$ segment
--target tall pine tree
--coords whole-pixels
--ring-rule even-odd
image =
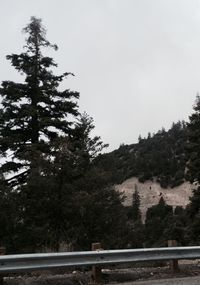
[[[13,185],[17,185],[26,182],[31,171],[38,176],[40,165],[46,157],[51,156],[52,146],[52,142],[62,135],[71,135],[72,123],[69,118],[71,115],[76,117],[78,114],[76,98],[79,99],[79,93],[68,90],[60,91],[59,85],[70,73],[65,73],[58,76],[54,74],[51,68],[57,66],[51,57],[44,56],[42,52],[44,48],[52,48],[56,50],[57,46],[50,43],[46,38],[46,31],[42,24],[40,19],[32,17],[30,22],[23,30],[27,36],[24,51],[20,54],[7,55],[7,59],[11,61],[12,66],[24,76],[24,83],[18,83],[11,81],[3,81],[0,90],[1,99],[0,120],[0,155],[5,158],[0,169],[2,174],[6,176],[7,181]]]
[[[49,233],[48,212],[50,208],[52,197],[50,191],[51,164],[55,157],[55,150],[57,145],[66,137],[71,138],[74,127],[74,119],[79,115],[77,101],[80,93],[68,90],[61,91],[59,84],[69,75],[74,75],[71,73],[66,73],[59,75],[55,75],[52,70],[57,65],[52,58],[43,55],[44,48],[52,48],[57,51],[57,46],[50,43],[46,38],[46,31],[42,24],[41,20],[31,16],[30,22],[23,30],[26,36],[24,51],[20,54],[12,54],[7,57],[11,64],[23,77],[22,83],[10,81],[3,81],[0,88],[1,103],[0,110],[0,149],[1,165],[0,169],[1,179],[1,184],[5,186],[4,189],[8,189],[7,201],[12,201],[12,209],[15,209],[15,218],[11,219],[12,228],[14,232],[15,240],[7,238],[8,243],[12,243],[11,247],[15,250],[19,249],[21,245],[25,248],[27,242],[30,251],[30,239],[32,239],[33,248],[41,244],[43,239],[45,240]],[[5,240],[6,230],[2,234],[1,241]],[[14,200],[12,194],[15,193]],[[48,169],[50,171],[47,176]]]

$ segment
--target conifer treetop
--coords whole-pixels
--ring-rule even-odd
[[[20,83],[9,81],[3,81],[0,90],[0,94],[2,106],[0,110],[1,117],[0,122],[0,155],[5,157],[6,159],[1,168],[2,173],[16,173],[25,167],[29,168],[33,161],[37,162],[45,155],[51,156],[52,146],[55,140],[60,137],[71,136],[75,118],[79,115],[77,100],[79,97],[79,93],[70,89],[60,90],[59,86],[65,77],[73,73],[67,72],[60,75],[55,75],[51,68],[57,66],[54,62],[53,58],[43,55],[42,48],[50,47],[57,50],[57,46],[50,43],[46,38],[46,29],[43,27],[41,19],[32,16],[30,22],[23,30],[26,35],[26,44],[22,53],[8,55],[7,58],[16,70],[25,76],[24,82]],[[8,153],[11,154],[11,161],[8,161]]]

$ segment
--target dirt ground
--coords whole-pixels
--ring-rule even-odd
[[[126,268],[117,268],[113,266],[108,269],[102,269],[102,283],[105,284],[120,283],[134,281],[167,279],[168,278],[177,278],[195,276],[200,276],[200,264],[199,260],[197,261],[179,261],[180,272],[172,273],[168,265],[162,266],[153,267],[145,266],[141,267],[133,265],[132,267]],[[91,272],[89,271],[82,272],[77,270],[70,273],[60,272],[53,271],[55,272],[44,271],[40,272],[36,272],[26,275],[15,275],[7,277],[4,277],[4,284],[7,285],[72,285],[88,285],[94,284],[91,278]]]

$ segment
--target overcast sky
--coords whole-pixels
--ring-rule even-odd
[[[191,113],[197,92],[200,91],[200,1],[192,0],[77,0],[0,0],[0,34],[1,38],[0,53],[0,80],[20,80],[20,75],[13,69],[5,58],[7,54],[21,52],[24,44],[24,36],[21,32],[22,28],[27,25],[32,15],[41,18],[48,31],[47,36],[48,40],[58,45],[60,50],[51,53],[58,65],[57,73],[68,71],[73,72],[76,76],[67,80],[62,86],[80,92],[80,99],[79,103],[81,111],[85,111],[94,118],[95,127],[95,134],[100,135],[103,141],[110,144],[109,151],[118,148],[121,143],[130,144],[136,142],[139,135],[146,136],[148,132],[155,132],[164,127],[168,129],[173,121],[186,120]]]

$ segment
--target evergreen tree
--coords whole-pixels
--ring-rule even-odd
[[[46,31],[42,25],[41,20],[34,17],[32,17],[29,24],[23,30],[27,36],[24,51],[20,54],[7,55],[7,59],[11,61],[12,66],[23,76],[23,83],[18,83],[11,81],[3,81],[0,90],[1,99],[0,120],[0,154],[3,159],[0,170],[1,174],[1,182],[8,190],[8,201],[15,201],[16,217],[12,219],[12,223],[15,227],[14,234],[15,240],[13,248],[19,248],[23,246],[23,250],[32,250],[41,245],[43,240],[48,242],[51,236],[49,223],[53,200],[58,194],[57,192],[53,198],[52,193],[57,190],[54,186],[52,176],[52,163],[55,159],[55,155],[59,145],[65,139],[73,136],[74,124],[72,120],[78,116],[78,109],[77,100],[79,97],[79,93],[68,90],[61,91],[59,87],[60,83],[71,73],[65,73],[58,76],[53,73],[52,69],[57,66],[53,59],[43,55],[43,48],[52,48],[57,50],[57,46],[50,43],[46,38]],[[71,174],[67,173],[69,181]],[[10,199],[14,194],[16,199]],[[10,235],[10,241],[14,239]],[[29,244],[33,245],[32,249]]]
[[[169,215],[166,224],[167,225],[165,229],[164,228],[163,236],[164,236],[166,240],[177,240],[180,246],[181,245],[188,245],[187,230],[188,232],[187,228],[189,220],[186,210],[179,206],[177,206],[174,211],[173,215]]]
[[[0,229],[1,227],[0,236],[0,246],[5,246],[6,248],[6,253],[10,253],[16,250],[16,243],[18,239],[18,230],[20,226],[20,220],[18,219],[19,213],[18,208],[19,210],[19,202],[17,199],[17,195],[11,191],[11,189],[5,184],[3,179],[2,179],[0,187]]]
[[[141,219],[140,201],[140,197],[138,192],[137,190],[137,188],[133,194],[132,205],[132,213],[133,221],[140,221]]]
[[[154,246],[163,245],[163,244],[166,239],[165,232],[166,228],[168,228],[171,223],[172,218],[173,214],[173,210],[172,207],[166,204],[164,199],[161,197],[158,204],[153,206],[147,210],[145,223],[146,245],[149,246]]]
[[[78,114],[76,98],[79,99],[79,93],[68,90],[60,91],[59,85],[70,73],[65,73],[58,76],[53,74],[51,68],[57,66],[51,57],[44,56],[42,52],[44,48],[52,48],[56,50],[57,46],[50,43],[46,38],[46,31],[42,25],[41,20],[34,17],[32,17],[30,22],[23,30],[27,36],[24,51],[20,54],[7,55],[7,59],[11,61],[12,66],[24,76],[24,83],[18,83],[11,81],[3,81],[0,90],[0,94],[2,99],[0,113],[0,153],[4,160],[1,167],[1,173],[5,175],[8,182],[15,186],[26,182],[31,171],[35,172],[35,175],[41,174],[39,170],[41,164],[43,160],[52,155],[52,142],[63,135],[71,136],[72,124],[68,116],[77,116]],[[11,175],[8,178],[7,174]]]
[[[52,165],[53,170],[52,195],[52,205],[51,216],[49,219],[50,231],[52,234],[52,242],[58,247],[62,241],[70,243],[77,249],[89,249],[93,241],[100,241],[106,247],[117,247],[123,244],[122,234],[125,229],[126,222],[122,204],[122,198],[120,194],[116,192],[113,188],[108,186],[105,172],[100,169],[95,167],[93,162],[95,157],[108,145],[102,143],[99,136],[91,137],[91,133],[94,128],[93,121],[85,112],[77,121],[72,137],[67,142],[67,147],[61,151],[60,148],[55,156],[56,158]],[[115,238],[113,238],[113,230],[115,233]]]
[[[134,248],[138,248],[143,247],[144,237],[144,226],[142,223],[140,205],[140,197],[137,189],[137,185],[135,185],[135,190],[133,194],[132,204],[130,207],[126,207],[128,208],[127,215],[128,219],[127,226],[128,227],[127,234],[127,243],[128,247]]]
[[[188,222],[188,226],[187,230],[189,237],[190,243],[199,244],[200,240],[199,229],[200,197],[200,142],[200,96],[197,94],[196,101],[194,107],[194,113],[189,117],[188,130],[188,136],[187,141],[186,150],[188,154],[187,172],[187,176],[190,181],[195,183],[198,186],[193,191],[193,195],[190,199],[190,203],[187,208],[187,213],[190,219]]]
[[[197,95],[195,104],[194,109],[195,112],[189,117],[190,120],[188,124],[188,137],[187,150],[189,154],[189,160],[188,165],[187,163],[189,177],[191,182],[197,181],[199,184],[200,180],[200,96],[198,95]]]

